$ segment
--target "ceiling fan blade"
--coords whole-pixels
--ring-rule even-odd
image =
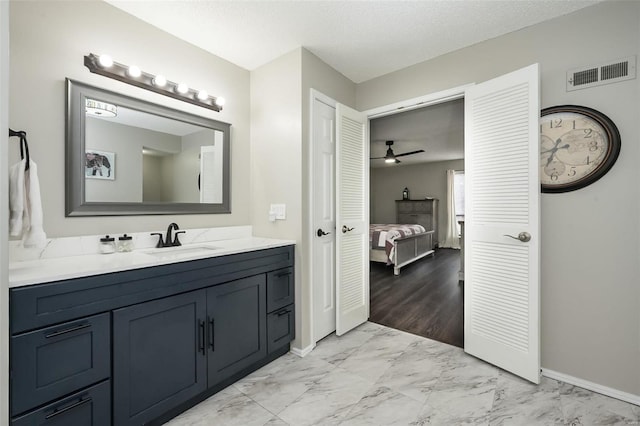
[[[371,160],[376,159],[384,159],[387,157],[372,157],[370,158]]]
[[[396,154],[395,157],[399,157],[404,156],[411,155],[423,152],[426,152],[422,149],[420,150],[418,150],[405,153],[400,154]]]

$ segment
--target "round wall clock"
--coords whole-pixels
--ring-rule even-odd
[[[567,192],[579,189],[591,184],[608,172],[616,161],[620,151],[621,143],[619,131],[613,122],[605,115],[598,111],[586,107],[570,105],[564,105],[546,108],[541,111],[540,126],[540,169],[541,189],[543,193],[556,193]]]

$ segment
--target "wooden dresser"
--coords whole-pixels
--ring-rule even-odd
[[[432,242],[434,248],[438,247],[438,199],[431,198],[419,200],[396,200],[396,211],[397,223],[402,224],[418,224],[423,226],[426,231],[434,231]]]

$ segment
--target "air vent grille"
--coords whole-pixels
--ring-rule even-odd
[[[567,91],[570,91],[628,80],[636,79],[636,56],[633,56],[586,67],[577,68],[567,71]]]
[[[628,76],[628,63],[626,60],[625,62],[621,62],[614,64],[601,67],[601,80],[608,80],[616,78]]]
[[[598,81],[598,68],[593,68],[591,69],[577,72],[573,74],[573,86],[580,86],[586,84],[592,83]]]

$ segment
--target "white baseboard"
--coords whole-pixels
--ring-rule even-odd
[[[635,395],[585,380],[551,370],[542,368],[542,375],[546,377],[560,381],[589,390],[607,396],[640,406],[640,395]]]
[[[308,354],[314,349],[316,345],[315,344],[311,344],[305,348],[301,349],[293,347],[290,348],[290,352],[300,357],[304,357]]]

